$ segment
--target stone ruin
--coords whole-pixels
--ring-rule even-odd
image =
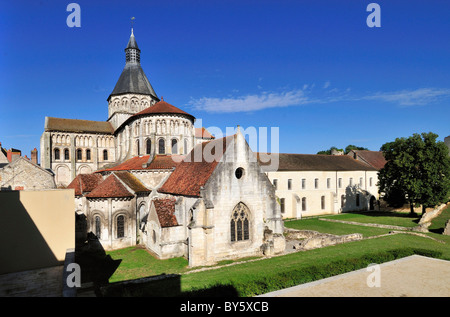
[[[363,238],[362,234],[358,233],[349,234],[340,236],[309,230],[301,230],[289,229],[285,228],[286,236],[286,240],[291,242],[292,248],[297,251],[314,249],[348,242],[361,240]]]

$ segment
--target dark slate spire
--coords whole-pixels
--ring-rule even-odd
[[[126,48],[125,50],[126,54],[126,63],[140,63],[140,50],[138,47],[135,37],[133,33],[133,29],[131,29],[131,35]]]
[[[114,89],[108,99],[108,101],[111,96],[129,93],[133,93],[146,95],[150,95],[159,102],[159,100],[144,72],[140,64],[140,48],[139,50],[132,28],[130,38],[125,49],[126,60],[126,64],[118,80]]]

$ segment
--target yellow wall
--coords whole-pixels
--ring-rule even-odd
[[[1,256],[0,267],[0,274],[53,266],[63,264],[67,249],[75,249],[75,220],[74,189],[69,189],[55,190],[19,191],[0,191],[0,252]]]

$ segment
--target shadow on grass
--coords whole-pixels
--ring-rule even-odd
[[[165,273],[161,275],[148,277],[132,280],[118,282],[102,285],[99,289],[97,296],[104,297],[238,297],[238,293],[234,287],[230,285],[219,285],[208,288],[182,292],[181,287],[181,275],[175,274],[166,275]]]

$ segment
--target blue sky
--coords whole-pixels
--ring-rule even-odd
[[[103,121],[107,119],[107,100],[125,64],[124,50],[130,34],[130,18],[135,17],[134,32],[141,51],[141,64],[158,96],[195,116],[206,127],[218,127],[224,131],[228,127],[279,127],[279,151],[287,153],[315,153],[333,146],[342,147],[352,144],[378,150],[381,145],[396,138],[429,131],[439,134],[439,141],[450,134],[450,1],[375,1],[381,8],[381,28],[369,28],[366,23],[368,1],[361,0],[347,1],[282,1],[189,1],[76,1],[81,7],[81,28],[69,28],[66,24],[68,1],[1,1],[0,24],[0,141],[5,148],[19,148],[25,156],[35,147],[39,149],[39,140],[44,128],[45,116]]]

